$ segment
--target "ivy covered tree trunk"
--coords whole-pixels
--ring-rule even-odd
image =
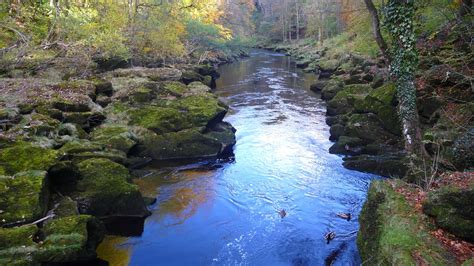
[[[416,39],[414,31],[415,0],[389,0],[388,4],[384,11],[385,13],[385,25],[390,35],[391,42],[390,53],[391,57],[390,70],[393,77],[396,81],[397,95],[399,101],[398,112],[402,125],[405,148],[410,157],[412,166],[419,164],[420,160],[426,158],[426,152],[423,145],[422,140],[417,109],[416,100],[415,73],[417,68],[418,54],[416,48]]]

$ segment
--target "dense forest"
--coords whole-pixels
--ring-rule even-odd
[[[193,161],[202,163],[196,173],[224,168],[235,160],[234,148],[246,141],[225,118],[235,113],[232,102],[236,97],[218,93],[219,66],[255,57],[254,51],[271,51],[286,55],[299,70],[293,76],[310,75],[314,80],[309,88],[324,105],[331,144],[328,153],[340,155],[345,168],[384,177],[371,182],[361,208],[335,215],[348,220],[357,216],[357,253],[355,263],[374,265],[472,265],[474,261],[474,160],[473,17],[472,0],[62,0],[2,0],[0,6],[0,265],[65,265],[75,262],[126,265],[128,260],[111,256],[110,241],[102,241],[113,235],[125,237],[142,235],[146,218],[155,213],[156,207],[183,210],[204,199],[186,189],[175,193],[176,205],[160,204],[160,187],[174,183],[168,180],[153,183],[152,194],[146,182],[146,171],[186,165]],[[345,247],[345,243],[325,257],[325,265],[332,265]],[[321,237],[328,244],[340,234],[331,229]],[[249,79],[277,70],[270,67],[258,68]],[[252,90],[279,79],[277,75],[268,81],[253,80]],[[279,219],[290,219],[292,210],[277,209]],[[291,260],[291,265],[310,265],[312,261]],[[256,102],[265,93],[254,93]]]

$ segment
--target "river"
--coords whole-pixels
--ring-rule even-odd
[[[139,237],[108,237],[98,250],[100,257],[109,260],[112,265],[354,265],[361,265],[356,244],[359,214],[371,180],[379,177],[345,169],[340,156],[329,154],[329,128],[325,123],[325,103],[308,88],[315,78],[314,74],[306,74],[297,69],[289,57],[269,52],[255,50],[249,58],[220,67],[221,78],[218,80],[216,94],[232,108],[225,119],[236,128],[237,143],[234,150],[235,160],[228,162],[220,162],[212,167],[202,167],[203,163],[170,167],[147,167],[145,176],[137,181],[145,195],[157,198],[157,203],[152,206],[152,215],[146,220],[143,235]],[[328,244],[324,236],[329,230],[336,233],[335,239]],[[336,213],[352,213],[352,220],[339,219]],[[286,216],[282,217],[280,210],[285,210]]]

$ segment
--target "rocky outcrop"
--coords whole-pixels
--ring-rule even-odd
[[[38,79],[0,79],[0,86],[0,214],[0,264],[34,265],[88,261],[96,258],[95,250],[105,232],[124,235],[136,235],[142,233],[144,220],[150,214],[146,203],[137,186],[133,184],[130,169],[142,167],[152,160],[213,159],[232,156],[232,148],[235,143],[235,129],[229,124],[222,121],[228,108],[213,95],[210,86],[214,86],[218,74],[211,66],[198,66],[179,69],[165,68],[134,68],[114,70],[89,79],[55,82]],[[131,224],[134,228],[127,228],[124,223]]]

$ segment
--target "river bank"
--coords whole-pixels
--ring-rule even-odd
[[[371,185],[368,198],[360,218],[361,227],[358,243],[363,261],[374,263],[405,264],[414,264],[418,262],[469,265],[474,253],[472,242],[474,214],[471,205],[474,186],[472,168],[473,118],[472,68],[472,44],[466,43],[465,34],[456,23],[449,23],[434,36],[423,38],[417,43],[420,53],[420,70],[417,74],[417,100],[425,147],[434,159],[433,165],[428,172],[420,170],[418,178],[428,185],[422,190],[415,184],[409,184],[414,180],[394,181],[376,181]],[[392,178],[404,178],[407,169],[400,128],[396,112],[397,102],[395,87],[390,80],[388,67],[383,60],[346,52],[339,48],[324,47],[317,49],[310,45],[280,45],[267,47],[293,56],[304,71],[317,74],[320,80],[311,86],[327,103],[327,123],[330,127],[331,139],[335,142],[329,152],[344,155],[344,167],[378,174]],[[392,217],[398,217],[395,224]],[[414,206],[418,211],[410,211]],[[414,229],[407,231],[407,226]]]
[[[155,198],[143,197],[130,172],[153,161],[224,158],[232,156],[232,148],[235,143],[235,129],[228,123],[222,121],[228,108],[211,93],[219,74],[209,65],[174,68],[144,68],[136,67],[103,72],[82,78],[59,81],[41,75],[0,79],[0,176],[1,191],[0,208],[0,264],[31,265],[58,263],[85,262],[96,259],[96,247],[102,241],[104,234],[129,235],[138,235],[142,234],[144,219],[151,214],[147,206],[154,202]]]

